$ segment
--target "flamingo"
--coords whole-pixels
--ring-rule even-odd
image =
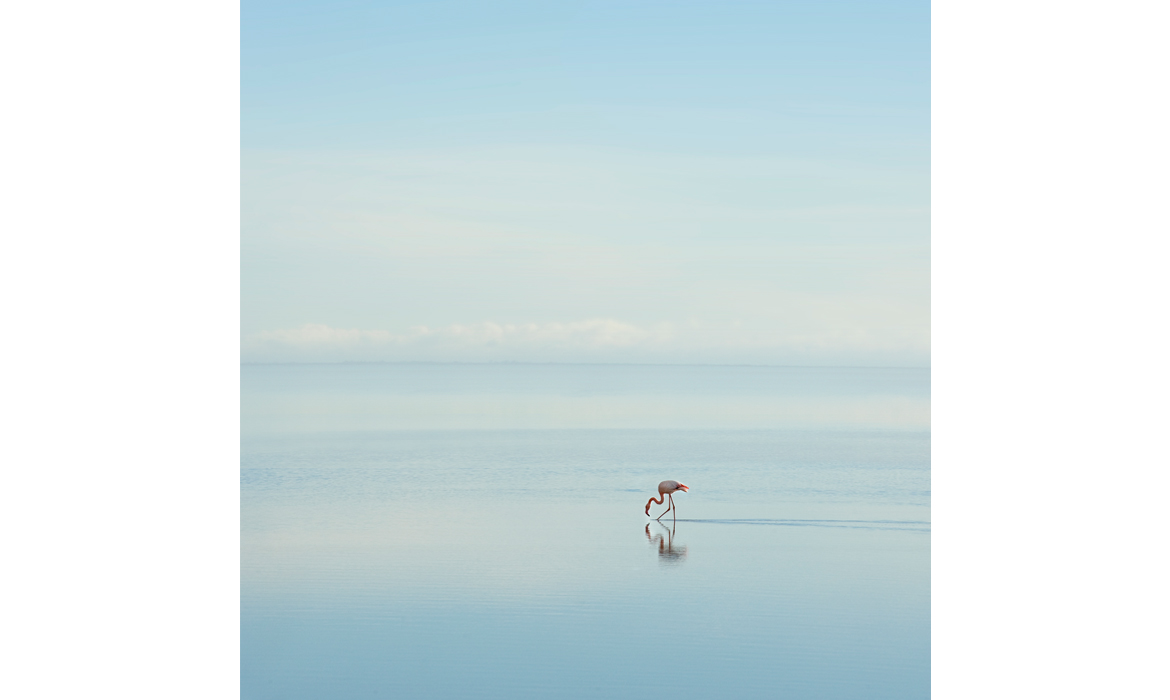
[[[645,510],[646,515],[649,516],[651,504],[663,504],[664,498],[669,499],[669,506],[656,520],[660,520],[662,516],[674,509],[672,494],[678,491],[686,492],[690,489],[686,485],[674,480],[667,480],[661,482],[658,486],[659,498],[650,498],[646,505]]]

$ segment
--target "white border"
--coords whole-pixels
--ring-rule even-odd
[[[1166,602],[1165,545],[1167,356],[1166,330],[1167,177],[1167,5],[1153,2],[1075,3],[1016,2],[936,3],[933,10],[932,431],[932,622],[933,695],[937,698],[1040,698],[1166,697]]]
[[[238,353],[239,349],[239,5],[233,2],[115,2],[9,3],[0,22],[0,64],[4,72],[3,147],[3,254],[0,258],[0,297],[4,312],[1,524],[4,540],[0,697],[78,698],[109,694],[122,698],[225,698],[239,695]]]

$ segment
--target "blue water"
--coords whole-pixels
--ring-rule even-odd
[[[929,696],[930,589],[929,585],[930,491],[929,372],[925,370],[481,365],[244,366],[242,470],[242,694],[244,698],[735,698],[923,698]],[[676,495],[677,519],[649,520],[642,510],[661,479],[682,480],[692,491]],[[628,427],[611,426],[616,414]]]

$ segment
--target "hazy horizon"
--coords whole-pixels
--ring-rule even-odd
[[[331,430],[496,429],[864,429],[929,431],[931,371],[927,368],[861,368],[530,363],[293,363],[244,365],[241,369],[243,435]]]
[[[929,370],[931,365],[818,365],[739,363],[695,363],[673,362],[592,362],[522,361],[503,360],[497,361],[457,361],[423,360],[339,360],[331,361],[241,361],[240,365],[296,365],[403,364],[407,365],[424,364],[449,365],[516,365],[617,366],[710,367],[748,367],[802,369],[911,369]]]

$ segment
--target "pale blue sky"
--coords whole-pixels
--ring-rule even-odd
[[[925,2],[736,3],[732,2],[381,3],[245,2],[243,6],[243,327],[245,360],[497,360],[929,365],[929,4]]]

